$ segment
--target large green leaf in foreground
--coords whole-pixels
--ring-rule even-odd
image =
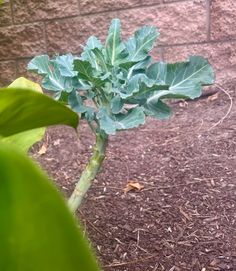
[[[26,156],[17,151],[11,145],[0,143],[0,246],[1,250],[0,257],[0,270],[11,271],[97,271],[98,269],[95,261],[89,250],[80,230],[69,211],[63,199],[46,177]]]
[[[1,140],[4,142],[7,142],[12,143],[16,145],[21,148],[24,152],[28,152],[29,148],[35,144],[36,143],[42,140],[45,134],[46,129],[47,128],[43,127],[42,128],[38,128],[31,130],[12,135],[7,137],[3,137]],[[23,77],[19,77],[21,78],[18,78],[9,85],[8,88],[15,88],[19,89],[20,92],[21,90],[22,89],[29,89],[36,92],[43,93],[42,89],[39,84],[33,82]]]
[[[31,147],[36,143],[40,141],[41,141],[44,136],[45,132],[45,128],[39,128],[31,130],[23,132],[22,132],[6,137],[2,137],[0,140],[3,142],[5,142],[16,145],[17,146],[23,151],[26,153],[29,151],[30,147]]]
[[[21,89],[20,91],[17,89],[5,88],[7,89],[0,89],[0,135],[5,136],[9,136],[23,131],[30,130],[36,128],[50,126],[48,125],[62,124],[69,125],[76,128],[78,124],[78,115],[65,106],[60,103],[53,100],[45,95],[28,90]]]

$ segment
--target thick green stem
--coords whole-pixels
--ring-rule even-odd
[[[107,135],[101,134],[96,134],[96,145],[95,143],[93,154],[88,163],[86,167],[78,181],[74,190],[68,202],[70,209],[74,212],[77,210],[81,203],[83,198],[87,192],[101,167],[103,161],[105,157],[105,153],[108,141],[108,139]]]

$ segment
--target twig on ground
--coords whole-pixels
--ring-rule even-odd
[[[107,234],[98,229],[92,222],[85,218],[84,213],[83,215],[82,211],[79,210],[80,217],[81,216],[82,216],[86,223],[86,226],[88,224],[97,232],[102,235],[108,237],[106,238],[110,238]]]
[[[225,115],[217,122],[206,131],[210,131],[217,126],[221,124],[222,124],[222,123],[229,115],[232,109],[233,104],[233,100],[231,96],[227,90],[226,90],[218,84],[215,85],[223,92],[227,95],[230,101],[230,105]]]
[[[144,252],[148,254],[149,254],[149,252],[143,248],[139,246],[141,245],[139,245],[140,239],[140,229],[138,229],[137,232],[137,243],[136,244],[137,248],[138,248]]]
[[[127,262],[115,263],[107,265],[104,266],[104,268],[116,267],[128,265],[132,264],[136,264],[137,263],[146,261],[153,258],[157,257],[160,254],[154,254],[147,257],[141,258],[139,258],[139,259]]]

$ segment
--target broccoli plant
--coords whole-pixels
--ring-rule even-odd
[[[209,85],[214,82],[214,72],[207,60],[198,56],[190,56],[186,62],[182,62],[169,64],[164,62],[153,62],[150,53],[159,34],[156,28],[152,26],[145,26],[136,31],[129,39],[123,41],[121,37],[121,28],[119,19],[113,19],[104,45],[95,35],[89,38],[80,56],[74,56],[70,54],[56,56],[51,59],[46,55],[37,56],[28,64],[28,69],[37,73],[43,77],[42,87],[54,93],[54,98],[67,104],[76,112],[80,114],[81,118],[86,120],[96,138],[93,154],[85,169],[82,173],[69,200],[70,207],[74,212],[79,206],[82,199],[91,185],[103,162],[108,142],[109,135],[113,135],[120,131],[137,127],[144,124],[147,116],[157,119],[168,119],[171,115],[171,108],[164,102],[169,98],[193,99],[201,95],[202,86]]]

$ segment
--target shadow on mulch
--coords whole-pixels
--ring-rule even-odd
[[[79,212],[79,216],[100,260],[104,270],[109,271],[182,271],[189,270],[193,271],[236,270],[236,156],[236,109],[234,105],[229,115],[222,123],[211,129],[224,115],[229,107],[229,99],[223,92],[211,97],[187,103],[174,103],[175,114],[170,121],[157,121],[149,119],[146,125],[138,129],[120,133],[110,139],[107,157],[102,170],[85,200]],[[75,134],[70,128],[58,127],[49,129],[45,143],[48,149],[44,155],[39,155],[36,151],[33,155],[54,179],[62,191],[68,196],[72,190],[74,185],[73,181],[79,175],[91,153],[93,138],[86,125],[82,124],[80,131],[80,142],[78,142]],[[140,191],[131,191],[125,194],[123,190],[129,180],[138,182],[145,187]],[[236,98],[236,88],[234,84],[229,84],[225,87],[230,91],[231,97]]]

